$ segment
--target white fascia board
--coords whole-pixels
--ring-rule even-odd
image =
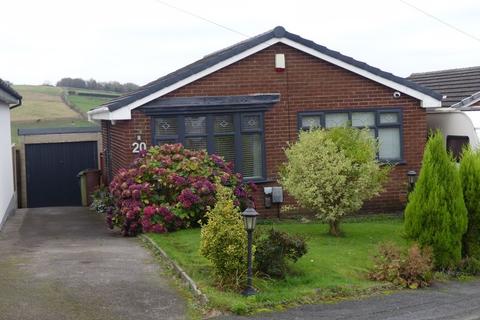
[[[421,106],[424,108],[433,108],[441,106],[441,101],[423,93],[398,83],[384,78],[352,65],[324,54],[318,51],[286,38],[281,38],[280,42],[321,59],[369,79],[415,98],[421,101]]]
[[[436,108],[441,106],[441,101],[423,93],[388,79],[384,78],[362,69],[339,60],[296,42],[286,38],[273,38],[256,46],[197,73],[136,101],[115,111],[110,112],[107,107],[94,110],[88,112],[89,118],[96,120],[131,120],[131,110],[132,110],[147,103],[206,76],[228,66],[275,44],[280,42],[323,60],[331,63],[345,69],[410,96],[420,100],[422,108]]]
[[[273,38],[241,53],[223,61],[198,73],[188,77],[182,80],[160,90],[152,94],[133,102],[126,106],[112,112],[110,114],[108,119],[104,119],[105,115],[103,113],[95,114],[91,114],[92,119],[99,120],[127,120],[131,119],[131,110],[143,105],[162,96],[191,83],[208,75],[226,67],[266,48],[267,48],[281,40],[277,38]]]

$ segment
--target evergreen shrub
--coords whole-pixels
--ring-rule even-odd
[[[467,148],[463,151],[460,163],[460,175],[463,192],[463,196],[468,215],[468,225],[467,230],[463,237],[463,243],[462,252],[464,257],[472,257],[480,260],[480,151],[474,151],[470,148]]]
[[[467,227],[467,211],[465,207],[458,169],[451,156],[447,153],[441,132],[437,131],[428,140],[423,157],[422,166],[418,180],[414,189],[410,194],[405,212],[405,232],[408,237],[418,242],[422,247],[431,246],[433,250],[435,267],[439,269],[448,269],[455,268],[461,260],[462,237]]]
[[[214,207],[205,214],[209,221],[202,226],[201,233],[200,254],[212,262],[219,288],[236,289],[240,288],[245,279],[247,262],[247,239],[242,217],[239,208],[234,204],[235,198],[231,190],[225,187],[220,184],[216,184],[217,194],[217,201]]]

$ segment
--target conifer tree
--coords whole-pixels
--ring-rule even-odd
[[[426,146],[419,178],[414,190],[409,196],[409,202],[405,210],[405,232],[408,237],[415,240],[422,246],[432,246],[434,254],[435,266],[438,269],[446,269],[456,266],[461,259],[462,237],[467,227],[467,211],[465,207],[459,173],[457,168],[451,157],[446,150],[441,132],[437,131],[430,138]]]
[[[466,232],[463,237],[463,242],[462,253],[464,257],[473,257],[480,260],[480,151],[474,151],[470,148],[466,148],[462,154],[462,158],[460,164],[460,176],[462,185],[464,201],[468,214],[468,227]]]

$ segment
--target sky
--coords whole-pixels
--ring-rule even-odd
[[[416,72],[475,66],[480,66],[480,1],[476,0],[328,0],[298,0],[294,1],[246,0],[239,1],[219,0],[85,0],[81,1],[61,0],[16,0],[2,1],[0,23],[0,77],[16,84],[41,84],[47,82],[54,84],[63,77],[77,77],[102,81],[132,82],[142,85],[197,60],[210,53],[281,25],[291,32],[381,69],[404,77]],[[427,13],[412,8],[408,3]]]

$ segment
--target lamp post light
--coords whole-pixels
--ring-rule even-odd
[[[417,175],[416,171],[412,170],[411,170],[407,172],[408,183],[409,185],[408,189],[408,193],[412,192],[415,186],[416,181],[417,179]]]
[[[256,294],[256,292],[252,284],[253,273],[252,266],[252,252],[253,236],[253,232],[256,226],[256,220],[258,215],[259,215],[255,209],[250,207],[241,213],[244,221],[245,230],[247,231],[248,239],[248,265],[247,282],[247,286],[241,294],[245,296],[250,296]]]

